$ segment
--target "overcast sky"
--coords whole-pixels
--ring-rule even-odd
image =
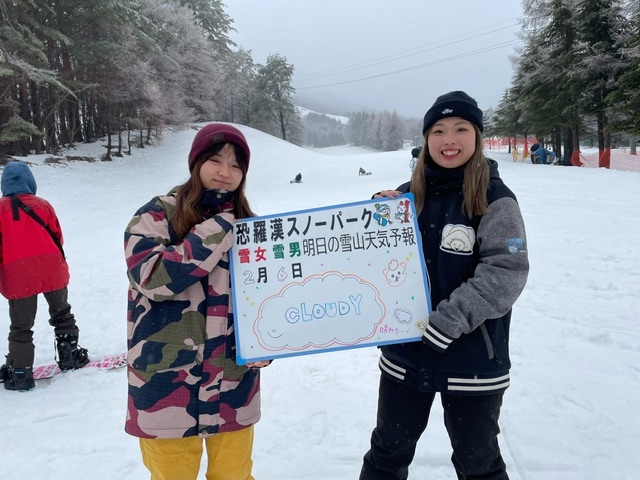
[[[522,9],[519,0],[321,0],[225,0],[227,11],[237,32],[231,32],[230,38],[241,47],[252,52],[253,61],[264,65],[269,54],[278,53],[295,67],[294,86],[299,95],[325,100],[332,105],[343,105],[347,110],[364,109],[368,111],[393,110],[402,115],[422,117],[438,95],[453,90],[464,90],[478,101],[483,110],[496,106],[510,84],[513,71],[509,58],[520,43],[517,36]]]

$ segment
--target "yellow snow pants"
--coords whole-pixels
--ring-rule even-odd
[[[144,464],[151,473],[151,480],[196,480],[199,472],[203,448],[203,441],[206,448],[208,460],[206,475],[206,480],[255,480],[251,474],[252,468],[252,453],[254,433],[254,428],[251,426],[237,431],[221,433],[204,438],[196,437],[189,437],[174,439],[150,439],[140,438],[139,442]]]

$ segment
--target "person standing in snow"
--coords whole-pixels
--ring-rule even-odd
[[[250,149],[242,132],[229,124],[213,123],[205,126],[195,136],[188,157],[189,179],[163,196],[156,197],[138,210],[126,228],[124,246],[129,281],[128,304],[128,405],[125,431],[139,439],[143,462],[151,474],[152,480],[197,479],[204,445],[208,455],[207,479],[251,479],[254,425],[260,418],[260,369],[269,361],[237,365],[229,270],[229,251],[234,242],[233,227],[235,220],[254,216],[245,195],[245,182],[250,159]]]
[[[411,152],[412,157],[409,164],[411,172],[413,173],[415,169],[418,159],[422,149],[422,146],[417,146],[412,149]]]
[[[481,479],[504,480],[509,478],[498,444],[498,421],[504,393],[509,384],[509,327],[513,305],[525,286],[529,268],[524,222],[515,196],[500,179],[496,162],[485,157],[482,148],[483,115],[475,100],[461,90],[441,95],[426,113],[423,124],[424,146],[410,181],[393,190],[383,191],[373,197],[394,197],[410,191],[414,195],[434,310],[430,315],[421,341],[382,346],[379,364],[381,370],[376,427],[372,433],[370,450],[365,454],[360,476],[361,480],[406,479],[419,439],[426,428],[435,395],[439,393],[444,412],[444,422],[453,448],[452,461],[458,479]]]
[[[80,368],[89,362],[87,350],[78,345],[79,330],[68,300],[69,269],[63,253],[63,237],[58,218],[51,204],[43,198],[36,196],[37,184],[29,166],[25,162],[11,161],[4,166],[1,179],[2,197],[0,201],[0,293],[9,301],[9,314],[11,323],[5,364],[0,369],[0,375],[5,389],[24,391],[34,388],[33,367],[35,348],[33,341],[33,327],[35,323],[38,294],[43,294],[49,308],[50,324],[54,329],[58,365],[62,371]]]

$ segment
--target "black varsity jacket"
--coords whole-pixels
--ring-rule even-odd
[[[429,317],[422,341],[383,346],[379,365],[384,375],[422,390],[469,395],[491,394],[506,389],[510,382],[509,333],[512,306],[524,288],[529,269],[524,222],[515,196],[499,178],[497,162],[489,159],[491,176],[488,192],[489,213],[469,219],[463,210],[462,182],[464,168],[444,169],[430,162],[426,169],[427,189],[425,204],[418,220],[429,281],[433,311]],[[407,193],[410,188],[410,183],[404,183],[397,190]]]

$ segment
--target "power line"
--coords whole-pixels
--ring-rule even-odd
[[[359,70],[366,68],[391,62],[441,48],[457,44],[466,41],[471,40],[513,27],[517,25],[517,23],[475,35],[469,36],[470,33],[481,32],[489,28],[513,21],[513,19],[505,21],[463,34],[451,37],[442,41],[435,42],[381,57],[343,67],[340,67],[311,74],[296,79],[296,83],[307,82],[327,77]],[[460,38],[464,37],[459,40],[441,43]]]
[[[328,87],[359,82],[405,72],[439,64],[494,50],[515,45],[521,42],[517,39],[515,40],[511,40],[472,51],[433,61],[421,64],[392,71],[355,79],[327,84],[304,87],[294,87],[298,90],[304,90]]]

